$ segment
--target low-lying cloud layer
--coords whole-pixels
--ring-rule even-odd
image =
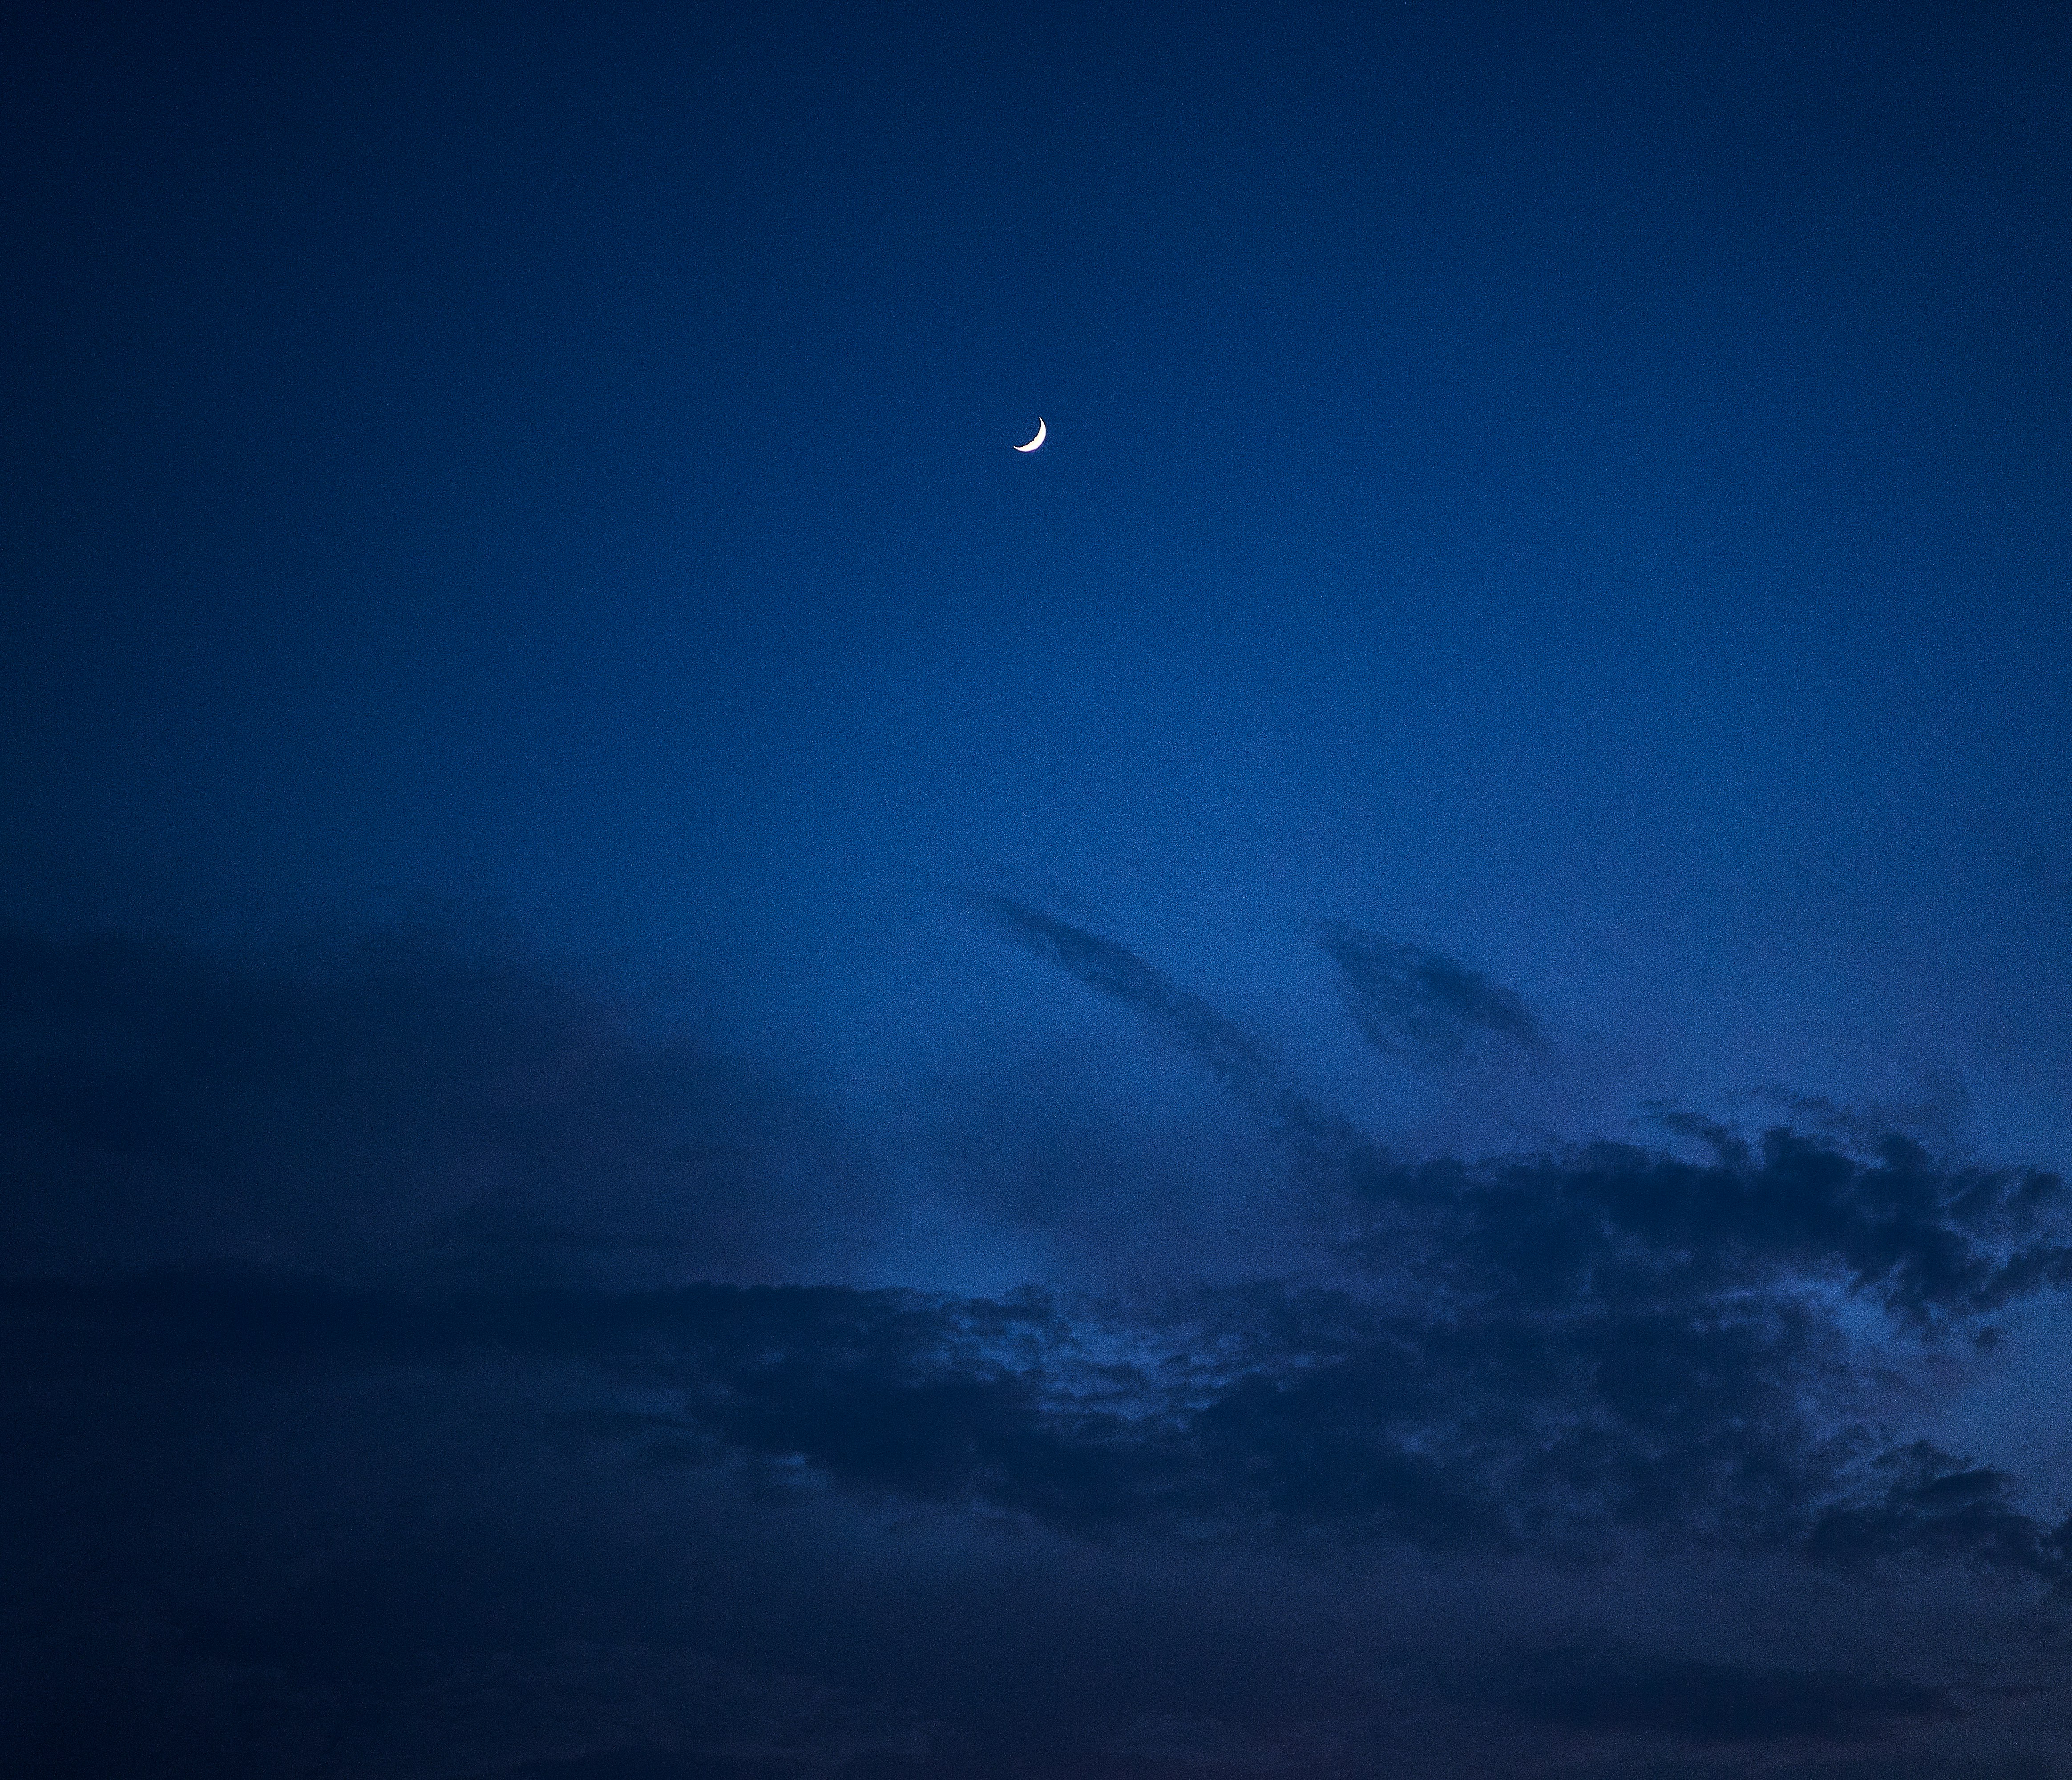
[[[1914,1138],[1671,1124],[1704,1155],[1605,1143],[1490,1160],[1400,1157],[1306,1093],[1264,1041],[1117,943],[1006,898],[977,899],[1005,933],[1159,1028],[1259,1115],[1287,1159],[1240,1277],[1167,1276],[1124,1297],[1093,1280],[986,1296],[843,1281],[844,1255],[896,1252],[898,1192],[870,1136],[570,975],[419,929],[294,964],[245,964],[161,942],[6,936],[0,1105],[10,1165],[4,1218],[14,1569],[7,1708],[44,1771],[592,1775],[1547,1772],[1732,1773],[1880,1757],[1886,1773],[2045,1773],[2066,1703],[2048,1683],[2072,1569],[2072,1518],[1909,1424],[1924,1387],[1990,1364],[2004,1330],[2072,1284],[2072,1194],[2055,1175],[1932,1153]],[[1481,1042],[1552,1043],[1523,1003],[1454,962],[1334,926],[1318,930],[1375,1042],[1441,1063]]]

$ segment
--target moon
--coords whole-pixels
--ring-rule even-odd
[[[1046,434],[1046,428],[1044,421],[1040,417],[1036,434],[1027,443],[1016,446],[1013,448],[1018,452],[1026,453],[1034,452],[1044,443]]]

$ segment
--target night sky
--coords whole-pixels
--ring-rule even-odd
[[[10,1774],[160,1780],[2072,1780],[2072,10],[2060,4],[577,5],[24,6],[0,38],[6,470],[0,662],[0,1766]]]

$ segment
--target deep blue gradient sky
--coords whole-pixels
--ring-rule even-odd
[[[115,1719],[160,1725],[68,1770],[608,1776],[1959,1772],[2048,1780],[2066,1698],[2041,1686],[2071,1570],[2064,1285],[2046,1240],[1966,1191],[1964,1169],[2072,1168],[2072,13],[2049,6],[35,6],[3,54],[7,416],[0,885],[14,993],[7,1230],[35,1328],[109,1332],[75,1353],[53,1335],[47,1653],[24,1697],[54,1763],[79,1733],[64,1651],[116,1644]],[[876,1329],[887,1374],[772,1407],[721,1362],[774,1350],[702,1300],[636,1316],[627,1293],[716,1282],[1066,1296],[1014,1335]],[[1649,1421],[1666,1397],[1538,1379],[1433,1331],[1610,1318],[1628,1356],[1720,1336],[1746,1299],[1819,1338],[1768,1331],[1692,1363],[1755,1394]],[[1259,1503],[1239,1478],[1321,1449],[1308,1410],[1268,1416],[1318,1367],[1339,1431],[1408,1417],[1474,1474],[1424,1519],[1309,1483]],[[352,1641],[413,1612],[383,1581],[446,1552],[454,1599],[565,1536],[617,1578],[579,1614],[561,1582],[455,1622],[400,1679]],[[1505,1441],[1627,1416],[1654,1457],[1762,1426],[1716,1501],[1625,1494],[1631,1454],[1574,1458],[1559,1513]],[[175,1548],[213,1549],[206,1455],[223,1420],[283,1551],[219,1560],[245,1629]],[[1890,1211],[1874,1242],[1814,1186],[1701,1121],[1790,1125]],[[602,1704],[495,1742],[455,1702],[485,1666]],[[1437,1156],[1527,1155],[1551,1199],[1415,1191],[1387,1172]],[[1981,1459],[2008,1516],[1957,1536],[1892,1531]],[[167,1476],[88,1511],[64,1479],[120,1469],[138,1401]],[[1220,1706],[1204,1658],[1145,1626],[1224,1624],[1252,1680]],[[1700,1171],[1612,1188],[1567,1147],[1596,1138]],[[228,1334],[292,1328],[307,1375],[253,1376]],[[2043,1243],[2028,1274],[1965,1273],[1948,1244]],[[1107,1681],[1080,1674],[1070,1633],[1096,1622],[1130,1650]],[[1893,1622],[1889,1599],[1941,1601],[1961,1649]],[[1945,1185],[1910,1199],[1885,1135],[1901,1129]],[[822,1589],[840,1636],[754,1604]],[[1607,1525],[1659,1559],[1572,1567]],[[1127,1415],[1071,1363],[1141,1369]],[[326,1494],[327,1441],[364,1472],[364,1499]],[[281,1729],[282,1700],[329,1700],[305,1747]],[[701,1374],[656,1373],[652,1342],[689,1343]],[[204,1355],[176,1389],[136,1353]],[[1434,1394],[1405,1409],[1376,1381],[1415,1372]],[[251,1653],[302,1638],[289,1680]]]

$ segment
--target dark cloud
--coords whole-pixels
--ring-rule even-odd
[[[1858,1382],[1837,1334],[1803,1309],[1470,1316],[1441,1322],[1397,1314],[1342,1293],[1223,1287],[1159,1305],[1077,1304],[1033,1290],[1001,1301],[842,1288],[689,1287],[627,1293],[561,1289],[443,1297],[326,1289],[320,1282],[171,1275],[98,1284],[16,1283],[4,1301],[13,1346],[48,1376],[109,1366],[229,1367],[275,1376],[468,1363],[582,1367],[625,1392],[561,1424],[668,1463],[775,1465],[870,1498],[1013,1513],[1077,1538],[1166,1540],[1207,1535],[1397,1544],[1433,1553],[1530,1551],[1555,1557],[1603,1552],[1617,1538],[1751,1552],[1792,1550],[1838,1567],[1907,1557],[1962,1560],[2051,1580],[2065,1575],[2065,1541],[2005,1500],[2006,1479],[1918,1444],[1897,1460],[1864,1460],[1864,1430],[1836,1422]]]
[[[1208,1284],[1154,1274],[1128,1297],[1050,1286],[998,1293],[783,1282],[783,1272],[896,1220],[824,1115],[577,976],[419,928],[294,964],[240,962],[154,941],[9,939],[0,1099],[10,1149],[0,1412],[15,1461],[0,1485],[11,1577],[0,1705],[28,1726],[32,1771],[446,1774],[669,1773],[825,1776],[1338,1773],[1389,1765],[1397,1700],[1457,1737],[1618,1738],[1725,1752],[1799,1739],[1842,1750],[1922,1736],[1992,1705],[1848,1602],[1930,1587],[1988,1624],[2047,1601],[2072,1577],[2072,1533],[2007,1475],[1898,1427],[1890,1380],[1975,1351],[1982,1332],[2072,1280],[2072,1203],[2054,1175],[1938,1156],[1898,1133],[1739,1133],[1671,1114],[1709,1159],[1605,1143],[1482,1161],[1392,1159],[1307,1096],[1244,1029],[1112,942],[997,898],[985,906],[1017,939],[1155,1021],[1287,1140],[1289,1186],[1256,1219],[1248,1268]],[[1832,1653],[1810,1630],[1772,1651],[1604,1642],[1589,1581],[1620,1566],[1729,1575],[1832,1612],[1868,1654]],[[2008,1700],[2028,1658],[1987,1667]]]
[[[708,1060],[560,982],[463,959],[417,936],[356,954],[350,970],[306,980],[204,968],[195,955],[110,943],[60,952],[17,939],[6,1108],[29,1166],[15,1177],[17,1221],[63,1202],[103,1244],[89,1278],[62,1278],[57,1242],[21,1245],[38,1273],[7,1289],[17,1346],[41,1363],[363,1368],[492,1356],[587,1366],[664,1398],[613,1427],[651,1430],[656,1450],[795,1462],[857,1491],[1017,1513],[1075,1535],[1169,1537],[1189,1528],[1396,1541],[1426,1550],[1579,1552],[1628,1535],[1743,1550],[1800,1548],[1828,1564],[1938,1555],[2055,1577],[2062,1547],[2006,1499],[2005,1480],[1917,1446],[1897,1474],[1866,1469],[1873,1380],[1893,1355],[1837,1320],[1850,1298],[1879,1313],[1887,1343],[1980,1332],[1990,1316],[2072,1279],[2066,1185],[2047,1173],[1941,1162],[1896,1134],[1868,1157],[1780,1128],[1753,1145],[1712,1127],[1710,1164],[1612,1144],[1490,1163],[1392,1161],[1349,1141],[1338,1148],[1286,1258],[1313,1252],[1309,1282],[1289,1275],[1114,1303],[1034,1290],[999,1299],[829,1287],[623,1289],[652,1249],[676,1272],[713,1276],[781,1239],[787,1207],[755,1202],[768,1173],[711,1168],[715,1126],[753,1163],[777,1152]],[[1123,948],[995,898],[992,912],[1083,978],[1158,1017],[1215,1068],[1311,1137],[1346,1128],[1298,1094],[1263,1046]],[[149,1190],[187,1226],[145,1247],[146,1272],[119,1218]],[[263,1269],[285,1248],[301,1272]]]
[[[1424,1241],[1438,1244],[1449,1292],[1525,1304],[1686,1305],[1759,1288],[1833,1285],[1920,1326],[1971,1324],[2019,1298],[2072,1281],[2072,1192],[2050,1171],[1938,1161],[1910,1137],[1889,1133],[1868,1157],[1782,1126],[1764,1133],[1757,1146],[1712,1127],[1720,1160],[1704,1165],[1628,1145],[1595,1144],[1554,1154],[1474,1165],[1456,1161],[1394,1164],[1364,1160],[1351,1173],[1351,1191],[1375,1221],[1353,1240],[1377,1267],[1407,1252],[1424,1263]]]
[[[750,1277],[800,1265],[869,1195],[869,1183],[828,1120],[800,1097],[743,1071],[623,995],[472,935],[434,911],[376,938],[312,947],[288,958],[240,960],[167,940],[114,935],[60,941],[0,930],[0,1140],[10,1161],[0,1226],[18,1264],[47,1268],[236,1259],[270,1265],[566,1271]]]
[[[1854,1569],[1880,1560],[1914,1557],[1955,1558],[2007,1572],[2063,1578],[2072,1575],[2072,1515],[2054,1528],[2047,1528],[2016,1508],[2009,1499],[2015,1479],[1995,1468],[1963,1465],[1924,1441],[1880,1455],[1873,1472],[1877,1481],[1890,1480],[1885,1489],[1865,1499],[1830,1507],[1820,1515],[1806,1537],[1808,1553],[1825,1562]]]
[[[1519,997],[1453,956],[1388,939],[1340,921],[1319,920],[1308,923],[1310,934],[1339,967],[1346,1003],[1364,1034],[1379,1050],[1420,1063],[1443,1066],[1456,1063],[1493,1041],[1534,1050],[1545,1046],[1540,1025]]]

